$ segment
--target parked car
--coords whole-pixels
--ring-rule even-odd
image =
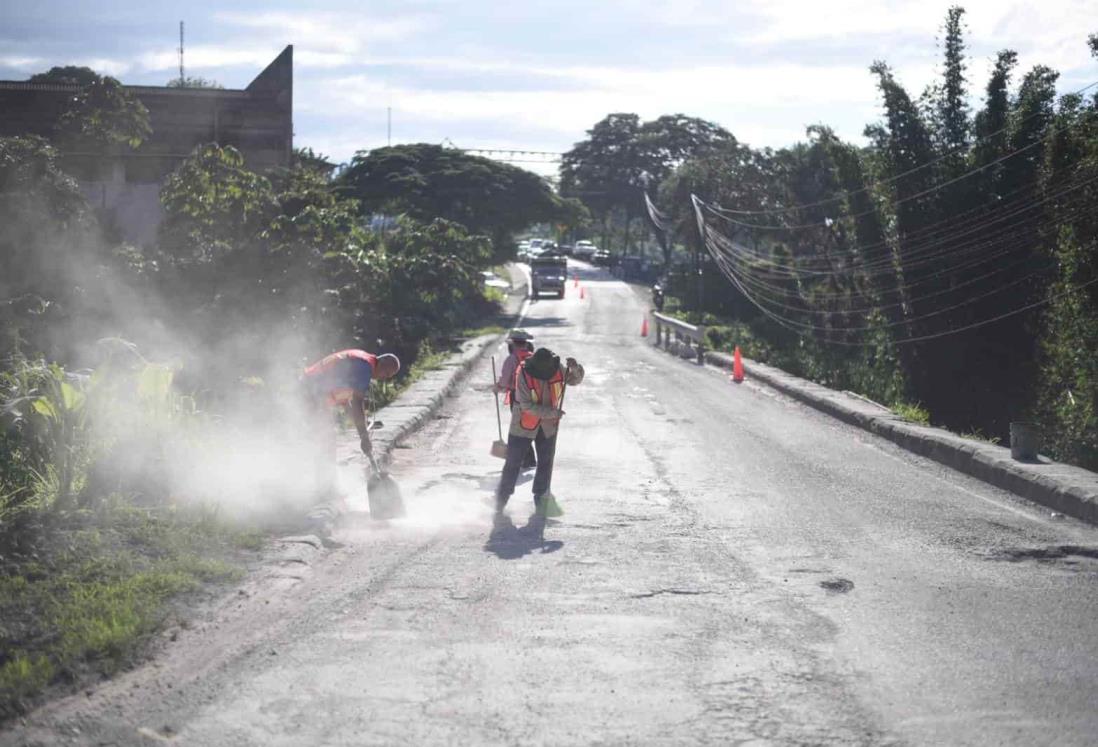
[[[596,250],[591,258],[593,264],[601,266],[609,266],[611,263],[611,256],[608,250]]]
[[[574,251],[574,246],[570,244],[559,244],[558,249],[561,254],[568,256],[572,256]]]
[[[573,256],[581,259],[590,260],[598,250],[595,244],[588,240],[581,240],[576,242],[573,251]]]

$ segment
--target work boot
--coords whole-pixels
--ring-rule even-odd
[[[540,496],[535,496],[534,501],[536,515],[547,518],[556,518],[562,516],[564,512],[551,492]]]

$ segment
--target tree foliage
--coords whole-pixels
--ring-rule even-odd
[[[741,288],[726,284],[720,296],[707,290],[705,307],[741,318],[779,361],[819,380],[860,390],[885,402],[923,402],[937,423],[1004,437],[1010,420],[1029,416],[1047,423],[1053,453],[1097,467],[1095,423],[1094,321],[1098,316],[1098,291],[1077,287],[1092,280],[1098,251],[1098,223],[1087,208],[1096,202],[1098,132],[1095,97],[1056,96],[1057,72],[1038,64],[1013,82],[1018,54],[1008,49],[998,53],[980,106],[970,110],[962,7],[950,8],[944,26],[940,78],[919,98],[913,97],[884,60],[871,66],[884,116],[864,129],[871,145],[863,149],[843,142],[824,126],[809,127],[807,142],[774,151],[738,147],[717,149],[681,163],[661,185],[658,202],[673,216],[679,237],[698,241],[690,194],[744,213],[716,223],[725,234],[757,254],[752,278],[767,278],[765,285],[745,286],[769,307],[801,327],[781,327],[745,300]],[[1051,304],[1044,314],[1034,309],[1044,301]]]
[[[82,66],[56,66],[45,72],[32,75],[28,80],[32,83],[46,83],[66,85],[86,86],[99,81],[103,78],[90,68]]]
[[[458,149],[428,144],[409,144],[358,152],[339,179],[339,185],[347,196],[357,199],[363,214],[405,215],[421,222],[428,222],[438,218],[460,224],[472,232],[493,238],[496,259],[505,258],[511,251],[510,237],[516,232],[532,224],[568,219],[570,211],[544,180],[533,173],[508,164],[468,154]]]
[[[561,193],[579,199],[601,221],[604,245],[608,245],[609,226],[613,220],[624,222],[625,249],[631,248],[633,219],[640,216],[641,197],[646,190],[654,193],[675,168],[689,158],[705,153],[716,153],[736,146],[735,137],[714,123],[681,114],[667,115],[643,123],[637,114],[613,113],[596,123],[587,133],[587,137],[563,155],[561,170]],[[665,247],[665,261],[669,260],[669,248]]]
[[[44,339],[51,322],[56,322],[60,303],[67,297],[69,272],[75,266],[81,266],[89,253],[90,212],[75,180],[61,170],[57,151],[42,138],[34,137],[0,138],[0,242],[0,351],[0,359],[20,351],[29,338]]]
[[[172,88],[205,89],[223,89],[224,87],[215,80],[207,79],[199,76],[197,77],[185,76],[174,78],[168,81],[167,87]]]
[[[108,75],[83,85],[57,123],[57,137],[61,142],[71,146],[89,146],[98,148],[121,145],[137,148],[151,133],[147,110],[142,103],[126,92],[117,80]]]

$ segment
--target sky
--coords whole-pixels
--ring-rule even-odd
[[[392,142],[448,142],[460,147],[562,152],[584,137],[585,131],[609,112],[634,112],[646,119],[677,112],[712,120],[753,146],[783,147],[802,139],[808,124],[827,123],[845,138],[861,143],[864,126],[882,117],[869,64],[885,59],[914,97],[934,80],[940,56],[938,37],[949,3],[884,0],[675,0],[575,0],[499,2],[472,0],[329,2],[211,2],[0,0],[0,79],[20,80],[54,65],[83,64],[131,84],[162,85],[178,74],[178,23],[186,21],[185,73],[212,79],[229,88],[243,87],[288,44],[295,45],[295,145],[311,147],[338,162],[387,142],[387,109],[392,110]],[[978,107],[995,52],[1006,47],[1019,52],[1019,71],[1041,63],[1060,71],[1060,91],[1074,91],[1098,80],[1098,62],[1090,56],[1085,36],[1098,30],[1098,0],[977,0],[966,3],[972,104]],[[522,164],[544,174],[555,166]]]

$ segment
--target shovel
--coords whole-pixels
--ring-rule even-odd
[[[502,432],[498,392],[495,385],[497,381],[495,361],[494,356],[491,358],[493,379],[492,384],[495,399],[497,419],[497,425],[498,439],[491,444],[490,454],[495,457],[506,459],[507,455],[507,444],[502,438]]]
[[[378,464],[374,456],[368,455],[372,472],[367,481],[367,496],[371,518],[378,520],[398,518],[405,516],[406,512],[399,486],[387,471],[383,471]]]

